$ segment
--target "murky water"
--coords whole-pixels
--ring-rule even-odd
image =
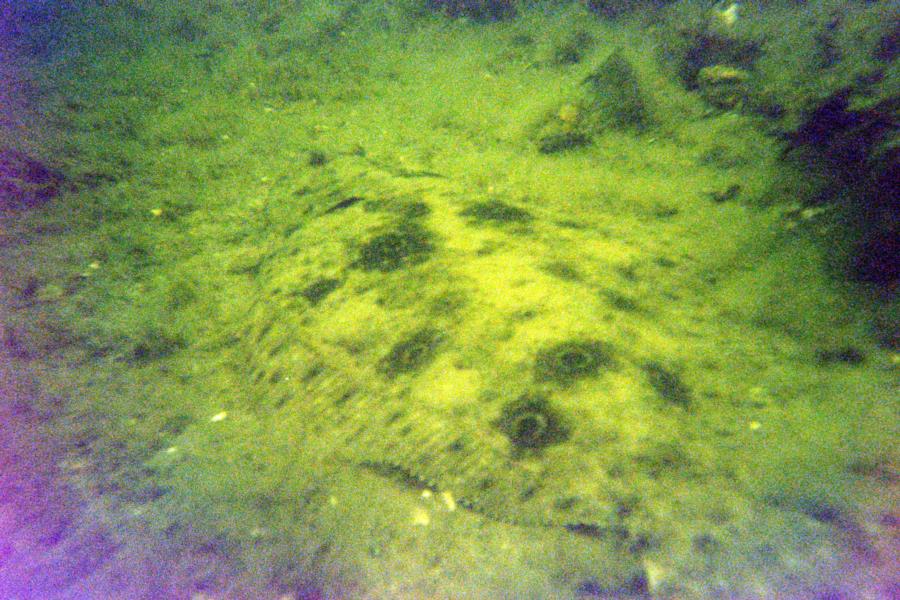
[[[0,591],[8,597],[363,598],[887,598],[896,548],[897,271],[896,240],[896,6],[891,3],[507,2],[149,2],[55,3],[6,9],[6,114],[0,146],[2,296],[6,488],[0,522]]]

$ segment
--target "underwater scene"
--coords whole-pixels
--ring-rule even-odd
[[[492,0],[0,0],[0,599],[273,599],[745,599],[876,600],[900,597],[900,504],[898,498],[900,207],[900,5],[896,1]]]

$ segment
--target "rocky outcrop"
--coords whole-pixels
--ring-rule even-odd
[[[824,164],[830,174],[831,184],[814,202],[836,206],[841,234],[850,240],[846,266],[852,279],[893,286],[900,278],[900,204],[896,195],[900,185],[900,98],[890,98],[865,109],[853,110],[850,103],[851,89],[844,89],[827,98],[808,114],[799,128],[789,134],[788,158],[803,161],[811,165]]]
[[[582,88],[578,98],[561,105],[558,109],[548,114],[537,124],[534,135],[540,152],[550,154],[573,149],[590,144],[594,137],[608,130],[616,130],[642,133],[653,126],[653,120],[645,100],[645,95],[634,69],[622,50],[617,49],[582,81]]]

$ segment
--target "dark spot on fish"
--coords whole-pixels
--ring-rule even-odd
[[[410,223],[397,230],[375,236],[361,247],[359,259],[352,265],[367,271],[375,271],[388,272],[415,265],[424,262],[434,250],[430,235],[422,228]]]
[[[430,362],[434,356],[438,346],[444,338],[443,334],[435,329],[427,327],[416,331],[406,338],[396,343],[384,358],[379,362],[379,368],[386,376],[391,377],[416,370]]]
[[[547,446],[565,441],[570,435],[568,427],[564,424],[561,416],[545,396],[537,393],[525,393],[517,399],[505,405],[495,425],[510,441],[517,450],[538,450]]]
[[[576,340],[559,343],[540,351],[537,356],[534,368],[535,379],[539,382],[552,382],[564,385],[569,385],[578,379],[595,375],[601,367],[613,366],[613,361],[609,347],[606,343],[595,340]]]
[[[420,219],[427,216],[431,213],[431,208],[423,202],[416,201],[406,204],[401,208],[400,213],[402,217],[407,220],[411,220]]]
[[[316,305],[338,288],[342,283],[340,280],[331,278],[320,278],[302,290],[299,294],[306,299],[312,306]]]
[[[639,304],[631,298],[615,290],[602,290],[601,295],[607,299],[616,309],[627,312],[638,312],[640,308]]]
[[[684,385],[679,375],[657,362],[653,361],[649,361],[642,366],[650,384],[661,398],[672,404],[686,408],[690,406],[691,400],[691,393],[688,387]]]

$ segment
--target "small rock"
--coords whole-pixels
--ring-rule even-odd
[[[596,69],[583,80],[586,93],[586,111],[585,120],[590,123],[592,131],[601,131],[610,127],[616,129],[646,130],[651,124],[652,120],[644,99],[644,95],[636,71],[622,50],[617,49]]]
[[[700,93],[707,102],[718,108],[727,110],[739,107],[743,104],[748,94],[747,85],[750,73],[741,69],[725,65],[716,65],[702,68],[697,75],[697,83]]]

